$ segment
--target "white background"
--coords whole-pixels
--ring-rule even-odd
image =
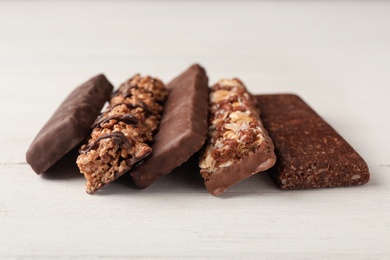
[[[389,150],[390,44],[390,2],[358,1],[332,2],[320,1],[251,1],[247,2],[201,1],[172,2],[82,1],[6,1],[0,3],[0,112],[0,258],[99,258],[179,258],[261,258],[282,259],[291,258],[390,259],[390,154]],[[119,180],[92,196],[85,193],[84,179],[70,159],[53,173],[37,176],[25,162],[25,152],[35,135],[65,97],[78,85],[102,71],[116,87],[137,72],[158,76],[166,83],[194,62],[198,62],[206,68],[211,84],[223,77],[240,77],[254,94],[290,92],[298,94],[332,125],[365,159],[370,167],[371,179],[367,186],[297,191],[280,191],[264,173],[256,175],[235,186],[217,198],[207,193],[201,180],[184,169],[162,178],[145,190],[138,190],[126,179]]]

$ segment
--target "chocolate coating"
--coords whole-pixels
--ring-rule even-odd
[[[229,167],[223,168],[219,170],[215,173],[205,180],[205,185],[208,191],[213,195],[219,195],[225,191],[226,189],[239,182],[259,172],[262,172],[268,169],[274,165],[276,160],[275,155],[273,151],[273,147],[272,142],[267,135],[267,139],[259,150],[250,153],[239,161],[236,162]]]
[[[99,74],[78,87],[66,98],[48,121],[39,132],[31,144],[26,154],[26,160],[35,172],[40,174],[46,171],[68,152],[79,144],[88,133],[92,125],[99,114],[104,104],[109,98],[112,92],[113,87],[103,74]]]
[[[360,155],[327,123],[311,108],[298,96],[290,94],[281,94],[277,95],[257,95],[258,105],[260,109],[263,122],[274,143],[277,161],[274,167],[269,170],[270,175],[281,189],[302,189],[357,185],[361,185],[367,183],[370,177],[367,165]]]
[[[136,185],[141,188],[145,188],[152,184],[158,178],[167,174],[180,165],[189,159],[191,155],[198,151],[204,143],[207,130],[208,100],[208,79],[205,71],[201,66],[194,64],[184,72],[168,84],[167,87],[170,92],[165,103],[163,115],[159,129],[155,137],[155,141],[152,147],[153,151],[151,155],[138,167],[132,170],[130,173]]]

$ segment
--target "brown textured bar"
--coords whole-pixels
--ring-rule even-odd
[[[35,172],[39,174],[45,172],[67,153],[74,148],[88,135],[91,126],[106,102],[112,94],[113,87],[103,74],[99,74],[78,87],[66,98],[48,121],[42,128],[31,144],[26,154],[26,160]]]
[[[163,83],[159,80],[148,76],[144,77],[137,75],[124,83],[120,87],[113,95],[110,101],[110,104],[102,115],[96,119],[89,143],[82,146],[77,161],[80,170],[84,175],[87,180],[86,189],[88,193],[93,193],[105,185],[113,181],[132,168],[134,164],[138,163],[147,157],[152,151],[151,144],[155,133],[159,124],[163,107],[162,105],[167,95],[167,91]]]
[[[367,183],[370,177],[367,165],[360,155],[327,123],[311,108],[298,96],[291,94],[278,94],[274,95],[257,95],[258,103],[264,125],[272,139],[275,146],[275,151],[277,158],[277,162],[273,168],[269,170],[270,174],[280,188],[285,189],[301,189],[331,187],[341,186],[360,185]]]
[[[209,127],[207,136],[206,147],[200,159],[199,165],[201,169],[201,173],[204,179],[207,190],[214,195],[218,195],[234,184],[258,172],[266,170],[274,165],[275,161],[275,156],[272,142],[262,124],[256,106],[256,100],[246,89],[242,82],[237,79],[225,79],[220,81],[211,88],[209,107]]]
[[[189,157],[200,149],[204,143],[206,137],[207,127],[208,101],[208,79],[205,70],[197,64],[194,64],[168,84],[169,95],[164,106],[164,111],[159,129],[152,147],[153,153],[140,166],[133,169],[130,173],[136,185],[141,188],[145,188],[152,184],[158,178],[167,174],[180,165],[189,159]]]

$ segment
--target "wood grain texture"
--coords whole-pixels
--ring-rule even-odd
[[[254,258],[281,259],[290,258],[390,259],[390,152],[388,148],[390,141],[388,116],[390,89],[390,37],[388,33],[390,2],[325,2],[279,2],[189,1],[185,2],[83,1],[41,1],[21,2],[1,1],[0,6],[0,109],[2,117],[0,124],[0,199],[0,259],[48,259],[57,258],[94,259],[98,258],[121,259],[136,258],[155,259],[212,258],[223,259]],[[25,152],[36,134],[68,93],[91,76],[103,72],[115,86],[138,72],[160,77],[166,83],[195,61],[206,67],[211,84],[223,77],[240,77],[253,93],[270,93],[293,92],[299,94],[353,146],[369,164],[371,181],[366,186],[302,191],[280,191],[265,174],[258,174],[231,188],[221,197],[210,197],[201,180],[187,165],[160,179],[146,190],[137,190],[128,178],[124,177],[93,196],[87,195],[84,190],[85,180],[74,165],[74,155],[68,155],[53,171],[38,177],[25,162]]]

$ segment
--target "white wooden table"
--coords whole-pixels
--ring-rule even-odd
[[[52,259],[56,257],[82,259],[98,258],[117,259],[139,258],[166,259],[201,258],[334,259],[390,259],[390,150],[389,118],[390,76],[390,2],[282,1],[249,2],[197,1],[192,2],[74,1],[6,1],[0,3],[0,184],[0,259]],[[235,186],[219,197],[210,196],[199,179],[183,170],[160,179],[149,188],[140,191],[123,179],[106,187],[95,196],[85,194],[83,177],[70,161],[54,174],[36,175],[25,161],[25,153],[34,136],[69,92],[93,75],[103,72],[116,86],[137,72],[157,76],[167,82],[195,61],[206,67],[211,83],[222,77],[240,77],[253,93],[293,92],[301,96],[353,145],[370,166],[371,180],[366,186],[298,191],[280,191],[265,174],[258,174]]]

